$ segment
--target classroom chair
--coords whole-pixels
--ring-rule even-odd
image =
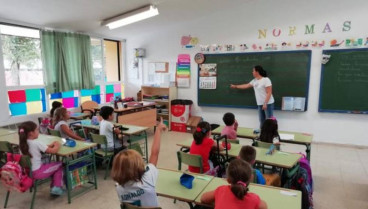
[[[23,169],[29,170],[29,177],[32,178],[33,180],[33,185],[30,189],[30,192],[32,192],[32,187],[33,189],[32,201],[31,204],[30,209],[33,209],[34,207],[35,200],[37,189],[38,186],[51,180],[51,177],[49,178],[44,179],[40,180],[33,179],[31,162],[30,159],[30,157],[26,155],[22,155],[20,160],[19,163]],[[7,206],[8,200],[10,195],[10,191],[7,191],[4,207],[5,209]]]
[[[178,164],[178,170],[181,170],[181,163],[185,163],[184,164],[200,168],[200,173],[203,173],[203,168],[202,157],[199,155],[190,154],[180,151],[177,152]]]
[[[161,209],[161,207],[143,207],[132,205],[133,204],[123,202],[122,204],[121,202],[121,209]]]
[[[129,147],[129,149],[130,149],[137,151],[143,158],[143,152],[141,148],[139,143],[133,143],[135,144],[131,144]]]
[[[13,147],[12,146],[9,142],[5,141],[0,141],[0,167],[6,163],[7,161],[6,157],[6,153],[14,153]]]
[[[61,135],[60,131],[48,128],[47,129],[49,134],[53,136],[61,137]]]
[[[105,149],[100,148],[100,149],[95,150],[95,157],[103,160],[102,163],[106,165],[105,172],[104,180],[106,180],[111,160],[114,155],[114,152],[112,151],[108,151]],[[92,133],[90,133],[92,140],[92,142],[96,143],[99,145],[105,145],[106,148],[107,146],[107,141],[106,136]],[[106,162],[107,160],[107,164]]]
[[[90,114],[90,119],[92,119],[92,118],[96,113],[96,112],[94,108],[98,108],[99,107],[97,102],[91,101],[86,101],[81,104],[81,112],[84,113],[86,112]]]

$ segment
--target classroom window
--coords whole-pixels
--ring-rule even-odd
[[[6,86],[16,86],[39,85],[44,85],[42,65],[41,59],[40,36],[39,30],[16,26],[12,26],[8,25],[0,24],[1,43],[3,55],[3,61],[5,73],[6,82]]]
[[[94,73],[95,81],[104,81],[105,75],[103,68],[103,48],[102,41],[101,39],[91,38],[91,49],[92,65]]]
[[[109,82],[113,82],[120,81],[120,42],[118,41],[108,40],[104,40],[104,56],[105,68],[106,76],[105,81]]]

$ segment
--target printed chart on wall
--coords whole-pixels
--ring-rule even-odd
[[[215,63],[210,63],[206,64],[201,64],[199,70],[200,68],[199,75],[199,89],[216,89],[217,77],[217,64]]]
[[[177,87],[190,87],[190,55],[188,54],[180,54],[178,55],[177,70],[176,77]]]

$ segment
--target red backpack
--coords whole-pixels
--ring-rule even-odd
[[[24,192],[30,188],[33,184],[33,182],[31,178],[26,174],[25,169],[22,168],[19,163],[21,156],[20,154],[15,154],[7,153],[7,162],[4,166],[0,168],[0,180],[1,182],[5,187],[8,191],[14,190],[20,192]]]

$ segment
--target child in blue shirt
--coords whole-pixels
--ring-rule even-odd
[[[239,153],[239,158],[247,162],[251,165],[253,166],[255,162],[256,154],[256,150],[254,147],[250,146],[247,145],[242,147],[240,152]],[[255,171],[257,181],[256,183],[258,184],[265,185],[266,183],[265,179],[262,174],[258,169],[254,169]]]

